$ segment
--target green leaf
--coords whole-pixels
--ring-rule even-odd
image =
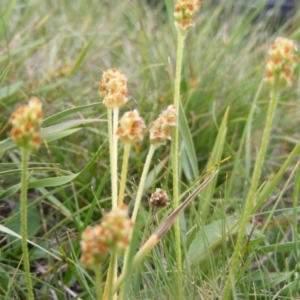
[[[264,272],[255,273],[251,273],[251,279],[252,281],[261,282],[261,286],[268,289],[272,288],[277,285],[283,282],[289,281],[290,279],[295,273],[294,271],[289,271],[291,272],[268,272],[267,277],[266,279],[266,276]]]
[[[52,123],[59,121],[64,118],[77,112],[80,112],[85,109],[88,108],[101,105],[100,104],[99,102],[97,103],[91,103],[93,104],[84,105],[68,109],[53,115],[45,119],[44,119],[42,124],[43,126],[47,126],[51,124]]]
[[[56,125],[50,126],[41,130],[41,135],[45,138],[51,134],[57,133],[70,128],[78,126],[96,122],[104,122],[104,120],[96,119],[74,119],[76,120],[72,120],[61,123]]]
[[[88,51],[92,45],[94,40],[94,36],[83,49],[80,54],[71,71],[71,74],[74,74],[82,64],[82,63],[84,60],[88,52]]]
[[[88,170],[93,166],[99,155],[102,149],[102,148],[105,144],[105,141],[99,148],[93,157],[79,173],[68,175],[56,177],[52,177],[43,179],[35,180],[28,183],[28,188],[37,188],[54,187],[62,185],[67,184],[73,181],[78,177]],[[0,200],[9,196],[15,193],[19,190],[21,185],[17,184],[3,191],[0,191]]]
[[[46,39],[38,39],[40,40],[35,40],[35,41],[30,43],[26,42],[26,43],[24,46],[16,48],[15,50],[11,50],[10,52],[0,57],[0,63],[1,63],[6,60],[15,56],[16,55],[25,51],[27,55],[31,52],[29,50],[35,51],[34,50],[39,46],[45,44]]]
[[[70,175],[55,177],[49,177],[51,178],[42,179],[31,182],[28,183],[28,188],[34,188],[47,187],[51,187],[63,185],[68,183],[75,179],[78,175],[79,174],[72,174],[74,175]]]
[[[1,87],[10,69],[11,65],[8,65],[4,70],[0,76],[0,87]]]
[[[283,252],[287,252],[297,250],[299,247],[300,249],[300,242],[294,243],[296,242],[286,242],[282,244],[273,244],[259,247],[259,250],[265,252],[277,252],[275,253]]]
[[[225,113],[221,124],[219,128],[218,134],[216,138],[214,146],[208,163],[207,164],[206,169],[210,169],[213,166],[217,164],[221,161],[225,140],[227,129],[227,122],[229,110],[229,108],[227,108]],[[202,212],[202,219],[204,223],[206,222],[206,218],[208,214],[210,206],[210,202],[213,197],[214,192],[215,194],[215,190],[217,179],[217,175],[201,193],[201,198],[205,200],[206,201],[202,201],[201,206],[200,205]]]
[[[258,211],[261,206],[265,203],[265,201],[269,196],[279,182],[282,177],[285,173],[287,169],[292,163],[293,160],[299,155],[300,151],[300,139],[292,151],[284,162],[279,170],[276,174],[272,179],[272,180],[266,183],[262,190],[259,194],[257,202],[257,205],[253,208],[253,212]]]
[[[75,119],[77,120],[72,120],[62,123],[44,128],[41,131],[41,133],[42,137],[46,139],[46,141],[53,141],[76,132],[79,129],[77,129],[73,131],[68,131],[68,129],[82,125],[85,125],[90,123],[99,122],[104,122],[104,120],[98,119]],[[16,147],[15,143],[10,138],[0,142],[0,152],[8,150],[14,147]]]
[[[28,237],[36,236],[36,235],[40,230],[41,223],[40,218],[40,214],[37,207],[35,206],[36,207],[31,207],[27,212],[27,219],[30,220],[27,225],[27,233]],[[18,234],[21,234],[21,227],[20,218],[14,218],[7,222],[6,226],[13,231]],[[15,207],[14,206],[14,211],[20,211],[20,203],[17,203]],[[16,239],[16,237],[12,237],[12,241]],[[21,248],[21,244],[19,241],[19,248]],[[15,213],[11,212],[10,216]]]
[[[12,95],[19,90],[23,83],[22,81],[18,81],[10,85],[5,86],[0,88],[0,100],[1,100],[7,97]]]
[[[223,219],[217,220],[204,227],[196,236],[192,242],[188,250],[186,259],[189,266],[191,266],[199,261],[204,260],[207,256],[208,252],[218,245],[228,236],[238,231],[238,225],[240,219],[235,216],[230,216]]]
[[[182,106],[182,104],[180,104],[179,109],[180,109],[179,118],[179,128],[184,147],[183,149],[186,160],[186,161],[185,165],[184,163],[181,164],[184,172],[188,180],[191,181],[196,180],[199,176],[197,159],[195,151],[195,149],[193,141],[188,122],[187,121],[184,110]]]
[[[19,184],[12,186],[9,188],[5,190],[1,191],[0,192],[0,200],[8,197],[14,194],[20,189],[21,185],[22,184]]]
[[[21,239],[21,236],[8,228],[0,224],[0,231],[7,234],[11,235],[20,239]],[[43,251],[44,252],[48,254],[57,260],[61,260],[60,258],[52,253],[41,247],[33,242],[29,240],[27,240],[27,242]]]
[[[55,132],[48,135],[47,136],[46,141],[49,142],[57,140],[73,134],[81,130],[83,128],[78,128],[74,129],[70,129],[59,132]]]
[[[17,0],[11,0],[3,7],[4,9],[2,10],[1,8],[1,23],[2,23],[0,27],[0,36],[1,40],[4,40],[5,33],[6,27],[7,29],[8,25],[12,18],[12,15],[15,11],[15,7],[18,2]]]

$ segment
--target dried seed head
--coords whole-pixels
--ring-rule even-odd
[[[117,131],[120,140],[124,142],[131,143],[136,143],[142,140],[143,138],[143,133],[145,126],[144,120],[139,116],[139,112],[136,110],[132,110],[134,111],[127,112],[121,117],[120,122],[120,126]]]
[[[188,29],[194,25],[194,17],[196,13],[200,8],[201,4],[200,1],[196,0],[177,0],[176,4],[175,5],[174,12],[175,26],[177,30],[184,34],[188,31]]]
[[[290,87],[294,80],[293,71],[298,61],[298,57],[295,53],[297,50],[296,43],[293,41],[282,37],[278,37],[275,41],[275,43],[270,46],[268,54],[269,54],[266,60],[266,68],[264,76],[264,81],[273,86],[277,86],[279,85],[283,87]]]
[[[114,108],[118,108],[123,106],[127,103],[128,99],[127,79],[123,72],[115,68],[109,69],[103,72],[102,78],[100,82],[99,89],[100,96],[104,98],[103,101],[106,107],[113,109]]]
[[[162,207],[166,206],[169,202],[169,198],[167,194],[164,190],[160,188],[156,188],[156,191],[151,195],[150,200],[150,204],[153,206],[158,207]]]
[[[159,145],[164,145],[168,139],[171,139],[171,129],[176,126],[177,118],[176,112],[176,108],[174,105],[170,105],[153,123],[150,129],[150,140],[151,144],[156,146],[157,147],[161,146]]]
[[[28,105],[19,107],[10,117],[10,122],[12,123],[13,127],[11,131],[12,138],[18,146],[26,148],[31,151],[36,150],[39,146],[41,141],[40,132],[41,125],[42,121],[42,104],[41,100],[36,97],[32,97],[29,101]]]

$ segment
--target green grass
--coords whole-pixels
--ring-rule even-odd
[[[0,241],[0,299],[26,299],[26,292],[20,239],[19,191],[20,173],[20,152],[9,139],[9,115],[32,95],[39,97],[43,102],[44,115],[43,132],[44,142],[38,151],[31,156],[29,166],[30,172],[28,198],[28,236],[33,245],[29,248],[31,269],[36,299],[95,299],[94,275],[85,270],[79,262],[80,252],[80,235],[87,225],[96,223],[111,206],[111,193],[108,144],[106,125],[106,109],[100,102],[97,90],[103,69],[118,67],[127,75],[131,101],[120,112],[136,107],[149,125],[166,106],[172,103],[176,50],[176,38],[172,18],[172,1],[167,1],[167,11],[157,7],[150,8],[142,1],[43,1],[39,0],[17,1],[5,1],[1,6],[0,25]],[[189,187],[207,169],[225,158],[230,158],[220,165],[218,177],[194,201],[180,218],[184,270],[183,274],[186,299],[220,299],[228,274],[229,263],[234,247],[242,210],[249,189],[254,164],[264,126],[268,103],[268,89],[263,85],[257,95],[264,71],[264,61],[269,46],[279,34],[300,41],[299,14],[287,25],[275,31],[269,28],[266,23],[254,23],[252,15],[233,14],[220,6],[214,7],[206,0],[197,16],[196,24],[186,38],[181,86],[182,108],[186,117],[179,121],[182,138],[181,171],[182,191]],[[280,99],[262,173],[256,205],[253,209],[253,216],[262,219],[263,223],[255,228],[246,250],[233,293],[233,299],[296,299],[300,292],[298,252],[300,247],[298,234],[300,126],[299,83],[298,78],[291,89],[283,93]],[[174,232],[170,231],[145,259],[126,283],[126,299],[177,299]],[[138,219],[134,245],[138,247],[147,227],[150,211],[147,200],[156,187],[163,187],[172,196],[172,170],[169,158],[170,148],[169,144],[156,150],[150,169]],[[143,142],[132,148],[128,169],[126,201],[134,201],[149,144],[147,136]],[[172,211],[172,204],[158,213],[159,222],[165,219]],[[249,221],[248,234],[253,227]],[[120,163],[123,149],[119,149]],[[105,274],[108,263],[103,268]]]

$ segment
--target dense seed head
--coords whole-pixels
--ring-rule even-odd
[[[153,206],[158,207],[162,207],[166,206],[169,202],[169,198],[167,194],[164,190],[160,188],[156,188],[156,191],[153,193],[152,194],[150,198],[150,204]]]
[[[120,140],[124,142],[131,143],[136,143],[142,140],[144,132],[145,124],[144,120],[140,117],[139,112],[136,110],[132,110],[134,111],[127,112],[121,117],[120,121],[120,125],[117,131],[117,135],[118,135]]]
[[[29,100],[28,105],[22,106],[17,109],[10,117],[10,121],[13,127],[11,133],[12,138],[18,146],[26,148],[31,151],[36,150],[39,146],[41,142],[40,130],[42,121],[42,114],[43,116],[42,107],[42,103],[40,99],[34,97]]]
[[[164,145],[168,139],[171,139],[171,129],[176,126],[177,118],[176,112],[176,108],[174,105],[170,105],[166,110],[162,112],[160,116],[153,122],[151,127],[150,130],[150,140],[151,144],[156,146],[157,147],[161,146],[159,145]]]
[[[176,4],[175,5],[174,12],[175,26],[177,30],[184,34],[188,31],[188,29],[194,25],[194,17],[196,13],[200,8],[201,4],[200,1],[196,0],[177,0]]]
[[[290,87],[294,80],[293,71],[298,62],[298,58],[295,53],[297,50],[296,43],[293,41],[282,37],[278,37],[275,41],[269,48],[268,56],[266,60],[266,68],[264,76],[264,81],[273,86]]]
[[[114,108],[118,108],[123,106],[127,103],[128,99],[127,79],[123,72],[116,68],[112,68],[114,69],[109,69],[103,72],[103,75],[99,85],[99,92],[101,97],[103,97],[103,102],[107,107],[112,109]]]

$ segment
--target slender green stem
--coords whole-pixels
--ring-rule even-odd
[[[132,220],[135,222],[139,208],[144,188],[147,174],[148,174],[149,169],[152,158],[156,148],[155,146],[151,145],[146,159],[141,177],[139,185],[134,207],[132,215]],[[123,269],[122,272],[126,274],[127,273],[129,261],[130,248],[129,246],[126,250],[124,257]],[[121,288],[120,299],[123,299],[124,295],[124,290],[122,289]],[[130,241],[132,237],[131,235],[130,239]]]
[[[178,208],[179,204],[179,147],[179,113],[180,93],[181,71],[183,54],[184,42],[184,34],[178,31],[177,48],[176,71],[175,77],[174,90],[174,104],[177,110],[177,125],[174,130],[173,134],[172,143],[172,148],[173,182],[173,202],[174,210]],[[175,238],[176,257],[177,267],[177,277],[178,281],[177,285],[178,291],[178,299],[183,299],[183,285],[182,266],[181,243],[179,218],[174,222]]]
[[[28,294],[28,300],[34,300],[32,281],[31,282],[30,268],[29,257],[27,245],[27,171],[29,156],[29,150],[25,148],[22,148],[22,158],[21,181],[21,231],[22,241],[23,261],[24,267],[27,286]]]
[[[118,122],[119,108],[115,108],[112,110],[108,108],[108,128],[109,142],[110,154],[111,176],[112,201],[112,209],[116,208],[118,204],[118,137],[116,133],[117,132]],[[117,277],[117,271],[118,265],[114,261],[113,265],[111,260],[109,270],[113,276],[111,280],[114,282]],[[112,271],[111,268],[115,268]],[[107,287],[106,284],[105,291]]]
[[[156,235],[152,235],[145,243],[134,257],[132,264],[132,269],[134,270],[141,262],[154,246],[159,242],[159,238]],[[121,274],[118,278],[113,287],[113,291],[115,294],[120,287],[123,283],[127,274],[127,270],[123,270]],[[120,298],[118,299],[123,300],[124,298],[124,290],[121,289]]]
[[[112,169],[111,173],[112,179],[112,207],[113,209],[117,207],[118,205],[118,141],[117,130],[118,126],[119,108],[114,108],[113,111],[112,137],[112,143],[113,147],[112,154]],[[117,254],[113,253],[111,260],[112,260],[113,268],[113,275],[110,290],[111,291],[112,284],[116,281],[117,277],[117,271],[118,267],[117,258]],[[113,297],[112,294],[109,299],[117,299],[117,296]]]
[[[154,147],[156,146],[151,145],[146,159],[141,177],[138,189],[137,194],[135,201],[134,207],[132,215],[132,220],[135,222],[140,205],[141,200],[144,189],[146,179],[152,159],[154,153],[156,148]]]
[[[102,293],[102,277],[101,266],[96,266],[94,270],[95,274],[96,293],[97,293],[97,300],[101,300],[103,299],[102,296],[103,296]]]
[[[114,251],[111,255],[111,257],[108,271],[106,281],[104,293],[103,298],[103,300],[112,300],[114,297],[115,292],[113,292],[113,285],[115,281],[114,279],[116,276],[115,272],[117,263],[117,256],[115,252]]]
[[[292,230],[293,236],[293,240],[295,244],[295,253],[298,253],[299,248],[298,243],[299,239],[298,230],[298,202],[300,191],[300,167],[299,169],[300,162],[300,158],[298,161],[298,166],[295,177],[295,181],[293,193],[293,232]]]
[[[107,110],[108,128],[108,132],[109,148],[110,158],[111,176],[111,189],[113,190],[112,170],[113,168],[112,164],[113,158],[113,136],[112,131],[113,133],[112,116],[113,114],[112,109],[108,108]],[[112,202],[113,204],[113,199]]]
[[[130,152],[131,144],[129,143],[125,143],[124,145],[123,162],[122,164],[121,179],[119,191],[119,205],[123,204],[124,198],[124,193],[125,189],[127,172],[128,168],[128,161]]]
[[[116,208],[118,204],[118,168],[117,164],[118,160],[118,137],[116,131],[117,133],[118,122],[119,108],[114,108],[113,111],[112,133],[112,158],[111,165],[112,171],[111,169],[112,189],[112,208]]]
[[[260,150],[256,161],[253,173],[252,180],[248,196],[246,200],[244,211],[241,221],[241,224],[234,252],[232,258],[231,265],[229,271],[229,275],[227,279],[223,295],[223,300],[231,299],[231,292],[234,288],[235,282],[235,277],[237,273],[241,259],[242,247],[243,242],[249,220],[252,210],[255,205],[257,188],[261,172],[269,139],[271,129],[278,99],[279,93],[277,89],[274,87],[270,94],[270,102],[267,116],[266,123],[263,134],[262,139]]]

